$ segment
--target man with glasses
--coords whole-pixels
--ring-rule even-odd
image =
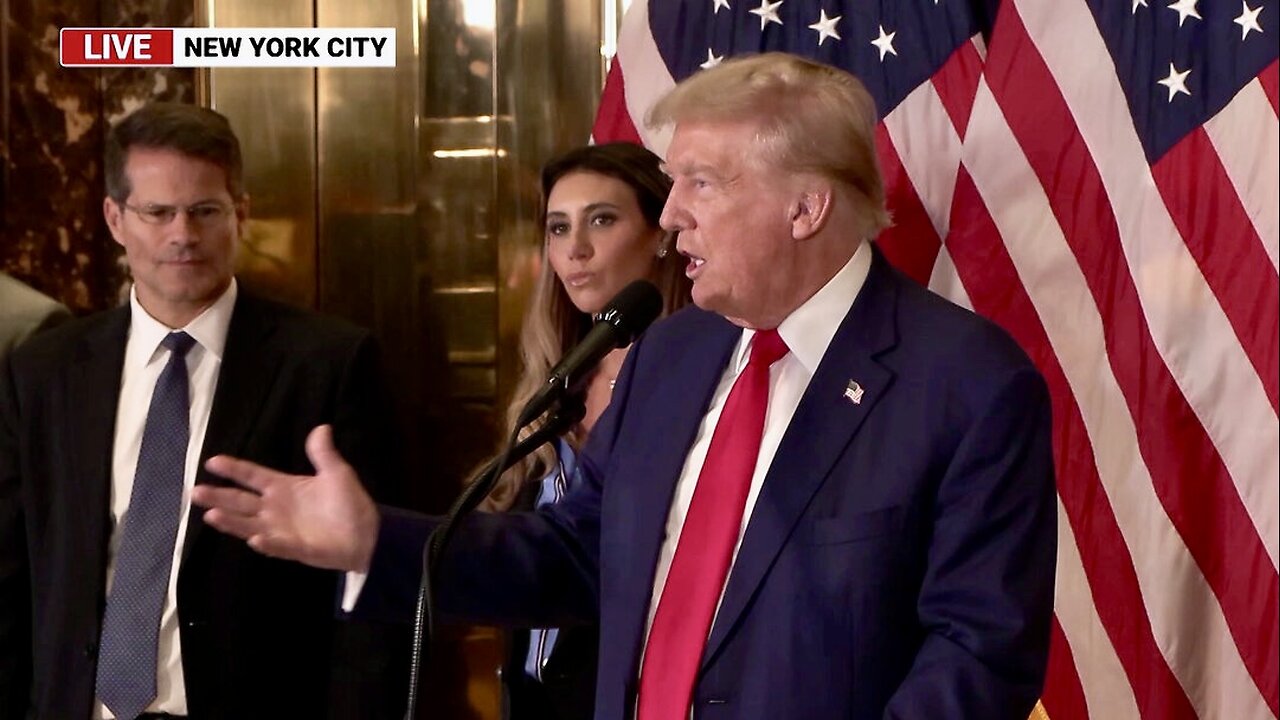
[[[189,504],[193,485],[217,481],[200,468],[205,457],[230,452],[297,472],[310,472],[302,441],[316,423],[334,423],[344,450],[370,478],[396,478],[374,343],[366,331],[255,297],[237,283],[232,270],[248,214],[239,143],[226,118],[208,109],[158,102],[131,114],[112,129],[106,146],[104,214],[112,236],[123,248],[134,281],[128,305],[45,332],[13,353],[0,368],[0,718],[317,718],[332,717],[334,706],[359,706],[361,717],[392,717],[400,693],[377,687],[375,696],[356,698],[352,659],[339,656],[334,609],[336,586],[333,574],[263,557],[239,541],[206,528]],[[386,658],[360,658],[369,667]]]

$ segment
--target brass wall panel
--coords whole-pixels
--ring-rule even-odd
[[[443,315],[454,387],[453,394],[481,441],[471,443],[474,462],[491,448],[492,409],[497,397],[497,214],[501,211],[496,182],[499,166],[507,160],[505,151],[497,145],[498,125],[511,119],[499,117],[495,76],[497,61],[496,38],[499,29],[509,27],[509,3],[486,0],[426,0],[425,22],[422,27],[422,81],[420,103],[421,172],[420,185],[424,203],[423,228]]]
[[[542,233],[537,224],[539,167],[552,156],[587,141],[603,78],[601,47],[602,3],[619,0],[289,0],[202,0],[207,25],[237,26],[396,27],[396,68],[272,69],[221,69],[204,74],[204,101],[229,115],[244,143],[255,219],[251,240],[266,249],[245,253],[254,283],[278,284],[280,295],[373,328],[382,345],[391,383],[402,405],[411,473],[402,503],[436,511],[448,506],[469,469],[493,448],[502,403],[519,373],[517,337],[541,257]],[[497,718],[496,668],[502,653],[493,633],[447,631],[436,644],[422,715],[440,718]]]
[[[245,161],[246,185],[251,195],[249,228],[238,260],[240,277],[255,289],[282,300],[310,307],[317,297],[315,93],[315,70],[308,68],[223,68],[199,71],[197,101],[226,114],[240,138]],[[312,2],[297,0],[274,0],[267,2],[248,0],[197,1],[196,25],[211,27],[311,27],[314,22]]]
[[[508,162],[499,165],[496,180],[501,206],[497,220],[499,297],[498,302],[498,398],[507,398],[519,375],[518,336],[541,256],[542,232],[536,222],[539,206],[538,174],[542,165],[554,155],[587,142],[602,83],[601,31],[602,0],[509,0],[499,18],[508,17],[514,24],[499,33],[496,85],[501,114],[510,121],[497,124],[499,146],[507,152]]]
[[[423,224],[428,262],[434,275],[455,379],[465,374],[467,384],[454,386],[454,397],[491,406],[496,394],[497,314],[497,268],[496,213],[500,211],[495,182],[497,165],[505,160],[505,152],[496,147],[496,119],[488,114],[421,119],[421,132],[424,151],[421,181],[424,201]]]
[[[492,426],[519,373],[518,335],[541,254],[542,232],[537,226],[539,168],[550,156],[587,141],[602,79],[600,0],[523,1],[515,0],[426,0],[421,29],[422,84],[419,102],[419,185],[426,256],[444,321],[455,399],[477,418]]]
[[[425,225],[425,210],[439,202],[423,193],[422,181],[431,171],[423,162],[419,128],[422,97],[421,31],[427,6],[406,0],[353,3],[342,0],[316,0],[316,24],[321,27],[391,27],[396,29],[396,68],[323,68],[316,70],[316,108],[319,281],[317,307],[374,329],[382,345],[389,378],[401,406],[409,467],[424,468],[406,482],[403,499],[413,507],[442,511],[455,496],[465,470],[481,450],[484,434],[477,422],[460,421],[451,390],[448,359],[453,340],[446,328],[454,326],[450,308],[444,307],[435,292],[443,283],[433,255],[433,235]],[[468,441],[476,448],[466,453]]]
[[[418,77],[415,44],[417,10],[411,2],[352,3],[346,0],[316,0],[316,22],[319,27],[392,27],[396,29],[396,68],[321,68],[316,71],[316,123],[318,160],[317,193],[319,201],[319,307],[377,328],[392,361],[404,365],[395,380],[414,396],[426,388],[419,372],[410,372],[410,362],[422,366],[417,356],[426,351],[422,341],[421,304],[429,279],[423,260],[418,226],[416,115]]]

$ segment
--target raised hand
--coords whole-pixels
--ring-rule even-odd
[[[320,568],[366,572],[377,540],[379,516],[376,506],[364,490],[354,469],[344,461],[334,446],[330,425],[315,427],[306,440],[306,452],[317,473],[313,476],[290,475],[226,455],[209,458],[205,467],[214,474],[227,478],[248,489],[199,485],[193,489],[193,503],[209,509],[204,513],[204,522],[217,529],[243,539],[255,550],[270,556],[299,561]]]

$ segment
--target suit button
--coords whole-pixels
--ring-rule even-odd
[[[91,659],[97,655],[98,651],[98,644],[94,641],[90,641],[84,645],[83,654],[86,658]]]

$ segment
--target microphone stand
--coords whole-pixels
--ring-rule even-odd
[[[546,422],[521,441],[516,442],[523,424],[518,424],[509,437],[502,453],[489,463],[472,484],[468,486],[454,503],[443,520],[431,533],[423,552],[422,576],[415,611],[414,628],[410,667],[409,692],[405,720],[414,720],[423,649],[429,646],[434,632],[435,616],[433,582],[439,559],[453,537],[458,521],[473,510],[491,491],[505,471],[542,445],[567,432],[585,416],[584,398],[577,394],[565,395]]]

